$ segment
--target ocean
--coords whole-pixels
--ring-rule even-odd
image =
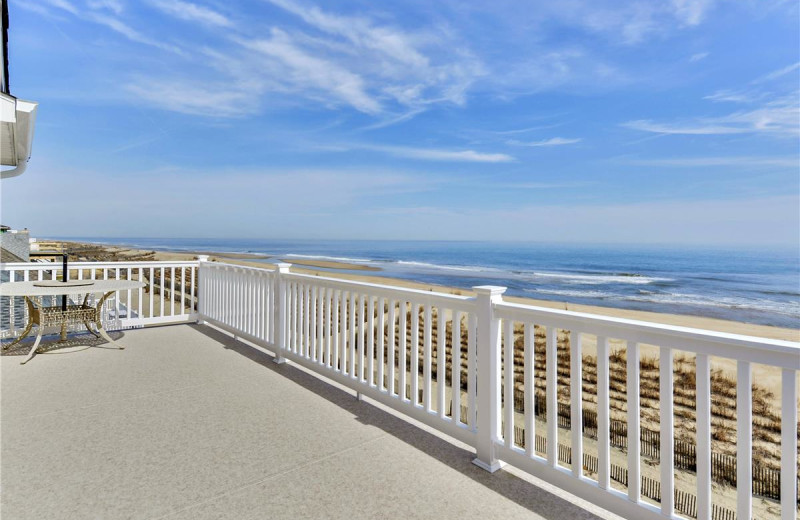
[[[558,244],[491,242],[208,239],[98,238],[64,237],[69,240],[122,244],[146,249],[256,253],[271,255],[289,262],[299,258],[341,261],[378,267],[382,270],[368,274],[463,288],[486,284],[506,286],[508,295],[600,306],[709,317],[781,327],[800,328],[800,253],[793,249],[750,249]]]

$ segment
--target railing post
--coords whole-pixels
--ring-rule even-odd
[[[501,340],[499,319],[495,317],[493,305],[502,301],[502,294],[506,291],[506,287],[488,286],[472,287],[477,294],[476,302],[477,328],[477,426],[476,457],[473,461],[474,464],[492,473],[501,468],[502,464],[496,457],[495,445],[500,429],[500,400]]]
[[[288,313],[287,294],[287,285],[285,275],[290,273],[291,264],[287,263],[277,263],[275,290],[278,297],[273,299],[277,308],[275,313],[277,325],[277,333],[274,363],[282,364],[286,362],[286,358],[282,356],[283,349],[287,348],[287,319]]]
[[[209,255],[198,255],[198,265],[197,278],[198,282],[197,297],[197,324],[203,325],[204,323],[203,317],[205,316],[205,306],[204,301],[205,295],[200,287],[204,283],[201,274],[201,270],[203,263],[209,261]],[[151,287],[150,291],[154,291],[154,287]],[[153,279],[149,280],[153,285]],[[152,307],[150,310],[151,314],[153,313]]]

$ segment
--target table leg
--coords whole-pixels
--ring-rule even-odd
[[[5,350],[17,344],[23,339],[28,336],[34,324],[34,310],[32,302],[25,296],[25,300],[28,307],[28,322],[22,334],[12,342],[2,347],[4,351]]]
[[[25,360],[20,363],[25,364],[34,356],[42,338],[42,333],[44,328],[40,325],[37,331],[37,336],[34,343]]]
[[[97,331],[100,335],[104,339],[115,346],[120,349],[126,348],[112,339],[107,333],[104,329],[101,322],[101,315],[102,307],[106,299],[117,291],[110,291],[105,294],[100,300],[97,305],[96,309],[95,318],[95,324],[97,328]]]
[[[89,332],[96,337],[99,338],[101,337],[99,333],[91,329],[92,322],[88,320],[84,320],[84,325],[88,332]]]

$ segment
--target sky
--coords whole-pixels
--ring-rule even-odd
[[[0,217],[5,225],[29,228],[34,236],[341,239],[501,240],[800,247],[800,6],[792,0],[536,1],[405,0],[401,2],[281,0],[10,0],[10,84],[12,95],[39,103],[32,159],[24,175],[0,183]]]

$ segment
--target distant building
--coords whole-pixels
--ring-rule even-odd
[[[30,236],[28,229],[20,230],[14,230],[4,225],[0,227],[0,262],[28,262],[30,259]]]

